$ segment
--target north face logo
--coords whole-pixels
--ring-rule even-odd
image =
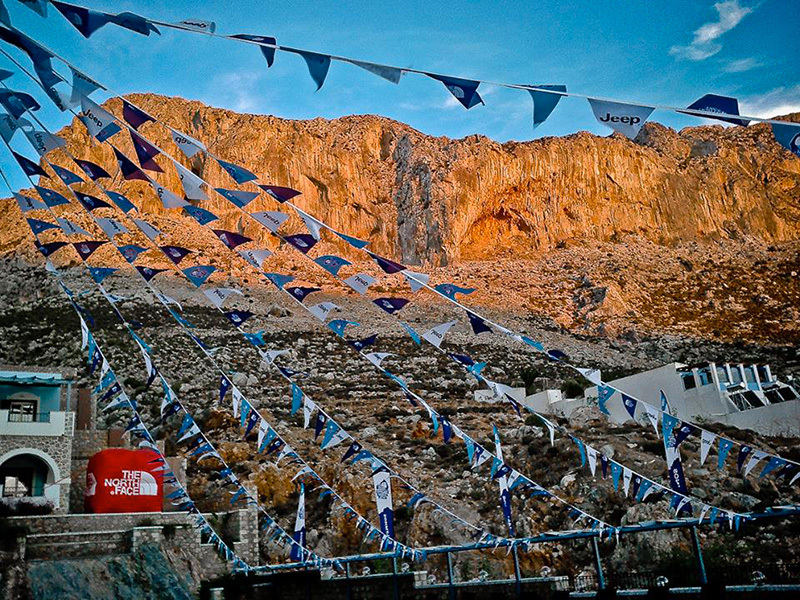
[[[139,496],[153,496],[158,494],[158,485],[153,475],[144,471],[132,470],[122,470],[122,477],[118,478],[106,478],[104,481],[104,486],[110,489],[110,495]]]

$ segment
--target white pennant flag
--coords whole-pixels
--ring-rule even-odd
[[[214,33],[216,27],[215,23],[216,22],[196,19],[185,19],[175,23],[175,25],[181,28],[187,29],[204,33]]]
[[[546,419],[543,419],[544,423],[548,430],[551,444],[551,446],[554,446],[555,427],[551,422]]]
[[[56,220],[63,232],[67,235],[90,235],[88,232],[76,224],[73,223],[66,218],[56,217]]]
[[[402,273],[409,285],[412,292],[417,292],[426,285],[427,285],[430,279],[430,275],[423,273],[419,273],[406,270],[402,272]]]
[[[182,208],[186,206],[190,206],[190,203],[166,188],[154,180],[149,178],[152,187],[161,201],[163,206],[165,209]]]
[[[623,467],[623,488],[625,496],[627,497],[630,485],[632,478],[632,471],[626,467]]]
[[[265,211],[252,213],[251,216],[257,221],[266,227],[272,232],[275,233],[280,227],[289,217],[287,214],[277,211]]]
[[[241,291],[231,288],[212,288],[203,290],[204,295],[219,309],[227,298],[234,294],[243,295]]]
[[[308,428],[310,423],[311,416],[316,408],[316,405],[313,400],[304,395],[304,403],[303,407],[304,419],[304,428]]]
[[[206,153],[206,148],[202,143],[187,135],[170,128],[173,141],[178,147],[188,158],[192,158],[196,153]]]
[[[647,403],[643,402],[639,402],[640,405],[644,406],[647,417],[654,429],[658,438],[660,438],[660,434],[658,425],[659,421],[659,413],[656,408]]]
[[[155,242],[158,237],[159,236],[164,234],[148,222],[141,219],[133,218],[132,219],[137,226],[151,241]]]
[[[324,224],[312,216],[306,213],[300,209],[295,207],[296,212],[298,213],[312,237],[318,241],[320,240],[320,231]]]
[[[260,355],[262,359],[262,364],[267,366],[271,365],[278,356],[284,355],[290,352],[287,350],[267,350],[265,351],[260,351]]]
[[[474,470],[478,468],[482,465],[487,461],[488,461],[491,455],[488,451],[484,451],[476,456],[475,463],[472,468]]]
[[[654,109],[652,107],[606,101],[590,98],[589,102],[596,119],[603,124],[631,139],[635,138]]]
[[[208,200],[208,196],[202,187],[204,183],[202,179],[178,162],[173,162],[178,173],[186,197],[191,200],[200,201]]]
[[[97,89],[101,89],[105,90],[105,88],[81,72],[70,66],[70,70],[72,74],[72,89],[69,101],[69,106],[76,106],[83,98],[88,96]]]
[[[424,339],[438,348],[440,347],[445,335],[453,325],[454,326],[458,321],[453,321],[441,324],[429,330],[421,336]]]
[[[680,514],[680,513],[683,508],[690,500],[689,498],[684,496],[685,497],[682,497],[676,509],[676,516]]]
[[[595,385],[602,387],[603,383],[601,376],[601,371],[596,369],[578,368],[576,366],[576,370],[582,374],[585,378]]]
[[[257,448],[261,448],[263,440],[269,428],[268,424],[262,419],[259,423],[258,437],[257,442]]]
[[[389,356],[393,355],[393,353],[381,352],[380,353],[376,352],[377,353],[370,353],[365,355],[365,358],[373,364],[379,368],[383,360]]]
[[[700,465],[702,466],[706,460],[713,443],[717,436],[713,433],[702,429],[701,434],[700,461]]]
[[[241,250],[237,251],[241,256],[247,260],[250,264],[259,269],[262,267],[264,261],[274,253],[267,249],[256,249],[254,250]]]
[[[22,213],[26,213],[35,210],[47,209],[46,204],[41,200],[14,192],[13,194],[19,206]]]
[[[115,122],[114,116],[87,97],[83,96],[80,100],[81,108],[81,112],[79,116],[80,120],[84,123],[92,136],[95,137],[109,125]]]
[[[236,386],[232,386],[232,405],[234,418],[238,418],[239,414],[239,410],[243,396]]]
[[[110,369],[110,365],[105,357],[103,356],[100,373],[100,379],[102,380],[103,378]]]
[[[597,461],[597,451],[593,448],[587,445],[586,449],[588,460],[589,465],[592,476],[596,475],[595,474]]]
[[[357,292],[362,295],[366,293],[367,289],[377,280],[373,277],[363,273],[358,273],[344,280],[344,282]]]
[[[117,221],[111,218],[97,218],[96,221],[99,226],[109,238],[113,239],[115,235],[120,234],[128,233],[128,229]]]
[[[327,318],[330,312],[338,307],[337,305],[331,302],[323,302],[306,308],[308,309],[308,311],[321,321],[324,322]]]
[[[42,156],[53,150],[66,146],[66,141],[59,137],[48,132],[31,129],[23,129],[24,133],[35,150]]]
[[[89,334],[88,328],[83,318],[80,316],[80,325],[82,337],[82,341],[81,348],[82,350],[86,348],[87,344],[88,344]]]
[[[759,450],[753,451],[753,453],[744,470],[744,476],[747,476],[760,461],[769,456],[766,452]]]

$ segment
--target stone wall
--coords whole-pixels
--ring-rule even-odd
[[[214,577],[228,573],[229,566],[218,554],[214,546],[203,542],[200,533],[186,514],[182,512],[163,513],[138,513],[55,515],[9,518],[10,525],[28,528],[24,542],[26,559],[49,559],[73,558],[132,553],[151,542],[192,556],[207,576]],[[249,564],[258,564],[259,532],[257,512],[251,509],[206,516],[214,521],[215,528],[224,539],[232,541],[233,549],[240,558]]]

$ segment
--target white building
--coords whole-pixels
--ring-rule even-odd
[[[792,385],[778,381],[772,374],[768,365],[721,364],[711,363],[689,366],[678,363],[671,363],[651,370],[608,382],[613,387],[633,397],[660,408],[660,392],[665,394],[672,414],[682,420],[695,421],[710,421],[752,430],[765,435],[800,436],[800,394]],[[615,392],[606,405],[614,421],[621,423],[630,418],[619,393]],[[598,393],[597,386],[585,390],[585,397],[596,406]],[[642,414],[640,408],[637,417]]]

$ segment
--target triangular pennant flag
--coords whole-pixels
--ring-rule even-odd
[[[556,93],[551,93],[541,90],[552,90],[555,92],[567,92],[566,85],[538,85],[531,87],[541,88],[537,90],[528,89],[533,103],[533,127],[534,129],[546,120],[555,108],[563,95]]]
[[[149,181],[156,194],[161,201],[164,209],[183,208],[189,206],[189,202],[177,195],[154,180],[150,179]]]
[[[606,101],[592,98],[588,98],[591,107],[596,119],[601,123],[622,134],[630,139],[634,139],[638,134],[647,119],[653,111],[653,107]]]
[[[638,403],[636,399],[623,393],[621,393],[622,401],[624,406],[631,418],[635,420],[636,407]]]
[[[376,304],[376,305],[389,314],[392,315],[402,309],[410,301],[403,298],[379,298],[372,301]]]
[[[706,460],[713,443],[717,436],[715,434],[705,430],[701,430],[701,434],[700,457],[700,465],[702,466]]]
[[[40,131],[32,129],[22,129],[31,144],[41,157],[52,151],[66,146],[66,142],[58,136],[45,131]]]
[[[242,325],[247,320],[254,316],[254,313],[244,310],[234,310],[223,313],[224,315],[234,326],[238,327]]]
[[[368,274],[358,273],[345,279],[344,282],[358,293],[362,295],[366,293],[368,288],[377,280]]]
[[[315,292],[320,291],[321,288],[296,286],[292,287],[284,288],[286,292],[293,296],[298,302],[302,303],[307,296]]]
[[[122,175],[124,180],[133,180],[150,181],[147,175],[132,161],[115,147],[111,146],[116,157],[118,166]]]
[[[478,335],[485,332],[490,332],[491,329],[485,320],[477,315],[467,310],[467,315],[469,319],[474,334]]]
[[[330,66],[331,60],[330,56],[309,51],[290,48],[283,48],[284,50],[298,54],[305,60],[309,73],[317,86],[317,92],[323,85],[325,80]]]
[[[119,131],[119,127],[115,124],[115,117],[110,113],[98,105],[88,97],[85,96],[81,98],[81,112],[79,118],[87,128],[91,136],[95,137],[100,141],[104,141],[109,138],[115,133]]]
[[[40,196],[44,202],[46,206],[52,208],[57,206],[69,204],[69,200],[60,194],[50,189],[38,186],[34,186]]]
[[[340,337],[344,338],[344,333],[347,326],[352,325],[359,326],[359,323],[354,322],[340,319],[332,321],[328,323],[328,327],[335,333]]]
[[[69,4],[55,0],[50,0],[53,5],[85,38],[89,38],[93,33],[111,21],[111,16],[107,14],[82,7]],[[25,0],[26,5],[30,0]],[[34,0],[37,4],[39,0]]]
[[[170,128],[171,136],[173,141],[184,154],[188,158],[190,159],[199,153],[205,154],[207,150],[205,146],[202,143],[187,135]]]
[[[732,441],[725,438],[720,438],[719,442],[718,451],[718,469],[722,469],[729,452],[734,444]]]
[[[65,218],[56,217],[56,219],[62,229],[66,235],[83,235],[90,236],[89,232],[84,229],[78,225],[72,222]]]
[[[403,265],[382,257],[374,253],[367,251],[367,252],[384,272],[388,274],[392,274],[403,271],[407,268]]]
[[[212,288],[203,290],[204,295],[219,309],[227,298],[234,294],[242,295],[241,291],[231,288]]]
[[[257,179],[257,176],[253,173],[245,168],[230,162],[225,161],[216,157],[215,157],[218,163],[233,180],[240,185]]]
[[[72,76],[72,90],[70,98],[70,105],[76,105],[80,102],[81,98],[86,97],[96,90],[99,89],[105,90],[106,88],[73,67],[69,66]]]
[[[39,219],[28,218],[27,222],[33,233],[38,236],[40,234],[50,229],[59,229],[59,226],[45,221],[37,220]]]
[[[123,110],[122,112],[124,120],[136,131],[143,124],[147,122],[155,122],[155,119],[144,111],[123,98],[122,100],[123,104]]]
[[[771,126],[773,134],[777,142],[796,156],[800,157],[800,125],[787,123],[785,124],[772,122]]]
[[[119,251],[128,262],[132,264],[141,253],[146,251],[147,249],[139,246],[133,245],[126,245],[118,248]]]
[[[119,270],[115,268],[103,267],[90,267],[89,270],[91,276],[96,283],[100,284],[108,277]]]
[[[206,225],[218,219],[217,215],[205,209],[198,207],[189,205],[183,207],[183,210],[197,222],[201,225]]]
[[[195,286],[200,287],[210,276],[216,269],[216,267],[209,265],[198,265],[181,270],[186,276]]]
[[[144,279],[148,282],[159,273],[166,271],[166,269],[157,269],[148,267],[140,266],[135,266],[136,270],[141,274]]]
[[[394,67],[377,64],[369,62],[356,60],[347,58],[349,59],[342,59],[344,61],[359,67],[390,82],[395,84],[399,83],[401,77],[404,71],[401,69]]]
[[[301,193],[298,191],[291,188],[266,184],[257,184],[257,186],[264,190],[268,194],[281,203],[287,202]]]
[[[688,114],[698,114],[694,111],[701,111],[705,113],[714,113],[732,115],[739,115],[738,99],[731,97],[713,94],[707,94],[689,105],[685,111],[678,111]],[[701,114],[702,117],[719,120],[737,125],[746,126],[749,124],[749,120],[733,118],[726,116],[715,116],[711,114]]]
[[[168,258],[176,265],[177,265],[189,254],[193,252],[188,249],[176,246],[167,245],[165,246],[160,246],[159,248],[162,252]]]
[[[132,218],[133,221],[138,227],[150,240],[154,242],[160,235],[164,234],[148,222],[142,219]]]
[[[130,133],[136,155],[140,165],[144,169],[156,172],[164,172],[162,168],[155,162],[154,158],[160,154],[159,150],[149,142],[132,131]]]
[[[421,337],[438,348],[440,348],[445,335],[458,321],[453,321],[445,323],[436,326],[424,333]]]
[[[333,255],[325,255],[314,259],[315,262],[328,272],[337,277],[338,273],[342,266],[349,265],[352,263],[340,257]]]
[[[431,276],[424,273],[419,273],[407,270],[403,271],[403,275],[411,289],[412,293],[415,293],[427,285]]]
[[[462,294],[467,295],[474,292],[476,288],[466,288],[458,286],[454,284],[445,283],[438,285],[434,288],[436,291],[450,299],[456,300],[456,294]]]
[[[259,196],[259,192],[255,192],[240,190],[228,190],[224,188],[214,188],[216,192],[217,192],[229,201],[239,208],[243,208]]]
[[[258,43],[260,51],[266,60],[268,68],[273,65],[277,42],[276,38],[273,37],[247,34],[235,34],[228,37],[246,40]]]
[[[242,244],[252,241],[252,239],[235,232],[223,230],[213,229],[213,231],[228,248],[233,249]]]
[[[79,201],[84,207],[88,211],[92,211],[96,209],[103,208],[111,208],[111,205],[104,201],[90,195],[79,192],[74,192]]]
[[[89,258],[99,247],[107,243],[108,242],[102,241],[86,241],[84,242],[78,242],[73,244],[75,248],[81,257],[85,260]]]
[[[252,217],[267,228],[274,234],[280,227],[289,217],[287,214],[277,211],[266,211],[262,212],[251,213],[251,217]]]
[[[660,436],[660,432],[658,426],[659,414],[656,408],[651,405],[646,403],[642,403],[645,409],[645,413],[647,417],[654,429],[658,437]]]
[[[45,171],[38,164],[23,156],[17,153],[12,151],[12,154],[21,168],[27,176],[32,177],[34,176],[49,177]]]
[[[296,235],[285,236],[283,239],[292,246],[304,254],[306,254],[316,245],[317,241],[313,236],[306,234],[294,234]]]
[[[296,211],[303,221],[311,236],[318,241],[320,240],[320,231],[325,225],[314,217],[295,207]]]
[[[97,225],[101,228],[108,237],[113,240],[116,235],[128,233],[129,231],[126,227],[114,219],[110,218],[97,218],[96,221]]]
[[[477,91],[480,82],[476,81],[426,73],[430,77],[442,82],[455,99],[467,109],[471,108],[478,104],[485,104]]]
[[[131,201],[121,194],[114,192],[106,190],[105,192],[108,197],[112,200],[117,207],[125,213],[136,210],[136,208]]]

